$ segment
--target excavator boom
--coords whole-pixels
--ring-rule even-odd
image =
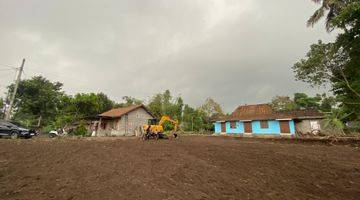
[[[165,116],[162,116],[158,124],[156,125],[151,125],[147,124],[143,125],[143,129],[145,132],[146,133],[145,136],[151,134],[149,135],[155,136],[158,138],[161,136],[164,131],[164,126],[163,126],[165,122],[169,122],[173,124],[174,126],[174,130],[173,128],[174,134],[177,138],[177,134],[176,133],[179,128],[179,122],[176,120],[171,119],[169,116],[163,115]]]
[[[172,119],[168,116],[164,115],[164,117],[163,115],[159,123],[160,126],[163,126],[164,123],[168,121],[169,122],[173,124],[174,126],[174,131],[177,131],[178,127],[178,123],[179,124],[177,120],[174,120]]]

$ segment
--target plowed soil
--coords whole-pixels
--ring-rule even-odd
[[[22,140],[0,139],[0,199],[27,199],[31,200],[52,199],[66,200],[117,199],[272,199],[360,199],[360,151],[358,147],[347,145],[328,145],[322,144],[275,141],[271,140],[243,138],[237,139],[218,137],[189,136],[174,140],[149,141],[145,142],[130,138],[62,139],[40,139]]]

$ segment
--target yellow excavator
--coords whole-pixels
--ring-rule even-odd
[[[158,124],[156,124],[156,120],[149,120],[149,123],[142,126],[143,130],[143,140],[147,140],[153,138],[158,139],[167,137],[163,134],[164,132],[164,128],[163,126],[165,122],[169,122],[173,124],[174,127],[172,131],[173,133],[174,138],[177,138],[178,136],[177,132],[179,129],[179,124],[178,120],[174,120],[170,118],[171,117],[164,115],[166,116],[162,116]]]

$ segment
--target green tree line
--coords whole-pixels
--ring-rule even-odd
[[[19,84],[18,90],[15,99],[12,117],[12,120],[22,124],[25,126],[58,128],[78,120],[88,117],[93,117],[110,109],[135,105],[142,104],[146,105],[151,112],[159,119],[165,114],[179,121],[183,130],[188,131],[198,131],[205,130],[209,131],[213,129],[212,123],[215,118],[224,115],[222,108],[216,101],[211,98],[206,99],[203,105],[196,108],[184,103],[182,96],[174,97],[168,89],[162,93],[154,94],[146,104],[144,100],[137,99],[129,96],[122,97],[123,102],[115,102],[103,93],[78,93],[74,95],[68,95],[62,90],[63,84],[59,82],[52,82],[44,77],[40,76],[35,76],[30,79],[22,80]],[[7,100],[14,89],[14,84],[8,86]],[[1,108],[4,104],[3,99],[0,99]]]
[[[293,97],[285,96],[275,96],[272,100],[270,104],[273,108],[274,110],[279,111],[287,111],[301,109],[314,109],[325,113],[326,112],[331,112],[332,109],[335,108],[337,103],[335,97],[326,95],[325,93],[323,94],[317,94],[313,97],[306,95],[308,94],[302,93],[294,93]]]

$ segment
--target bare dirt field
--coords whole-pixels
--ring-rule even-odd
[[[22,140],[0,139],[0,199],[27,199],[31,200],[52,199],[70,200],[83,199],[87,200],[96,199],[102,200],[107,199],[360,199],[360,151],[358,145],[329,145],[310,142],[288,141],[282,141],[248,138],[212,137],[190,136],[174,140],[149,141],[145,142],[134,139],[109,138],[87,139],[40,139]]]

